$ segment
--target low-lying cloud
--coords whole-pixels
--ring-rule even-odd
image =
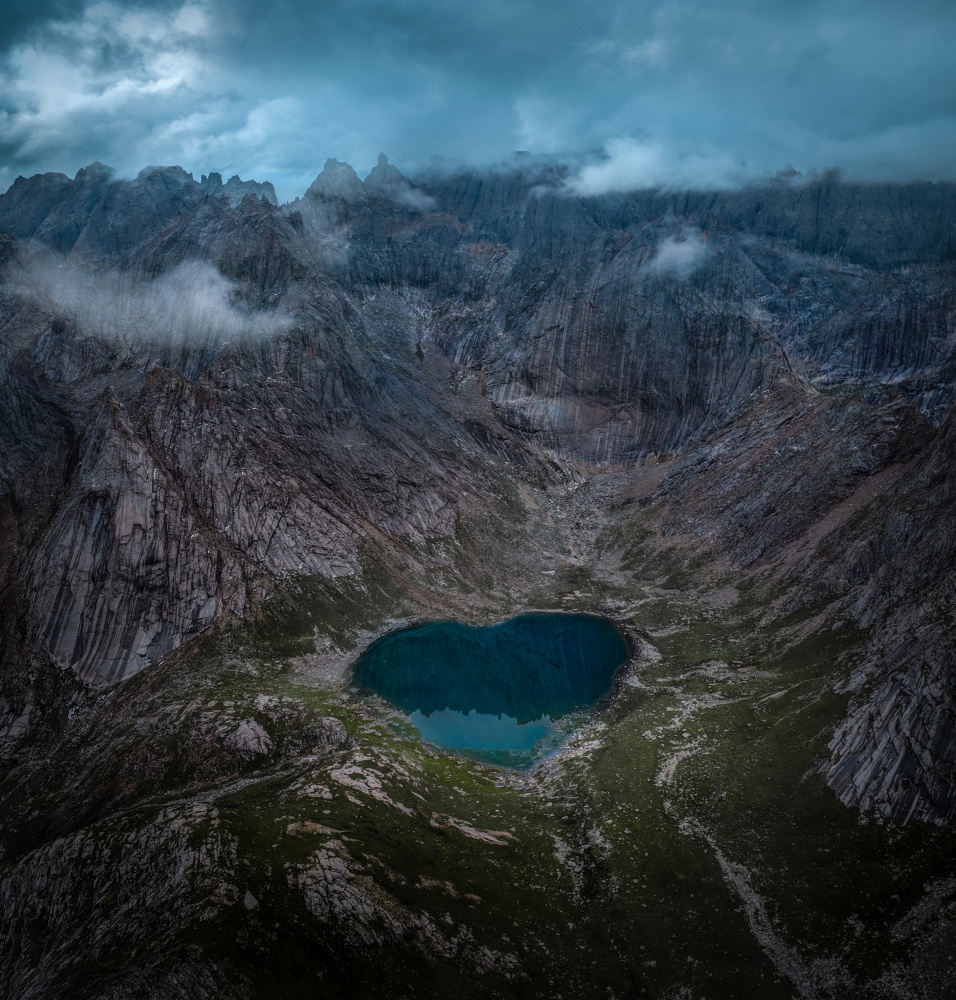
[[[434,210],[438,204],[435,198],[420,190],[409,185],[396,189],[392,194],[393,200],[399,205],[424,214]]]
[[[272,337],[290,328],[293,317],[281,310],[249,310],[240,301],[238,286],[205,262],[191,261],[152,279],[116,271],[96,271],[80,267],[58,267],[50,263],[29,265],[21,283],[24,290],[74,324],[81,335],[126,343],[142,343],[176,347],[203,344],[217,347]]]
[[[616,139],[607,144],[605,157],[598,162],[584,166],[567,184],[572,193],[586,196],[646,189],[680,190],[695,189],[717,190],[734,188],[754,178],[755,171],[738,162],[725,152],[716,151],[682,150],[661,142],[639,142],[628,139]]]
[[[706,239],[700,231],[691,227],[684,227],[679,234],[668,236],[660,243],[654,256],[648,264],[648,271],[656,276],[686,281],[705,264],[710,255],[711,251]]]

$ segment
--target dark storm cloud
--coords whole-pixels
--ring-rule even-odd
[[[850,176],[874,179],[956,179],[956,10],[951,3],[746,0],[735,2],[562,2],[558,0],[487,0],[480,4],[430,0],[294,0],[128,3],[7,4],[0,85],[0,183],[40,169],[74,170],[96,158],[131,174],[147,163],[178,163],[195,172],[213,170],[272,180],[285,198],[302,191],[328,156],[347,159],[363,172],[382,148],[409,170],[436,158],[448,162],[496,162],[518,148],[563,157],[589,157],[573,183],[582,192],[648,185],[732,185],[770,175],[789,164],[804,172],[839,165]]]

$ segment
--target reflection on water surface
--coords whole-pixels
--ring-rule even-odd
[[[560,745],[584,710],[606,694],[617,670],[628,657],[624,639],[611,622],[593,615],[533,612],[484,629],[453,622],[434,622],[391,633],[372,644],[355,666],[355,680],[401,707],[426,740],[501,766],[527,768]]]

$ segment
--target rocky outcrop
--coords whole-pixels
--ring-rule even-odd
[[[827,776],[843,802],[865,809],[875,808],[901,823],[917,819],[938,822],[956,820],[956,655],[954,651],[952,609],[956,600],[956,407],[952,407],[931,442],[914,457],[903,474],[848,532],[836,554],[837,539],[831,538],[821,557],[832,560],[825,579],[838,582],[852,598],[853,613],[876,634],[867,661],[850,683],[854,693],[849,716],[838,729],[831,744],[834,757]]]
[[[226,746],[247,757],[263,756],[268,754],[273,746],[273,742],[266,731],[254,719],[248,719],[240,723],[239,727],[225,736],[223,741]]]
[[[0,882],[0,898],[10,919],[4,923],[2,945],[6,988],[21,997],[39,998],[60,992],[57,984],[90,961],[101,965],[120,949],[131,952],[148,940],[174,940],[188,914],[205,909],[209,914],[230,901],[231,886],[223,899],[222,873],[235,865],[235,843],[217,829],[216,810],[193,802],[188,806],[164,809],[152,822],[137,830],[85,831],[52,842],[21,859]],[[115,907],[110,902],[122,897],[123,887],[136,883],[142,887],[145,908]],[[207,897],[206,905],[195,903],[196,888]],[[208,971],[196,979],[210,978]]]

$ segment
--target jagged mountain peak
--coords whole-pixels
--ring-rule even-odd
[[[137,180],[144,179],[156,175],[161,175],[179,180],[183,183],[195,184],[193,175],[180,166],[176,165],[162,166],[164,165],[150,165],[140,171],[137,176]]]
[[[114,177],[116,172],[115,169],[99,161],[95,161],[90,164],[78,170],[73,180],[78,183],[83,182],[108,181]],[[157,168],[146,168],[141,174],[149,171]]]
[[[204,191],[213,196],[223,196],[229,199],[232,204],[237,204],[248,195],[263,197],[273,205],[278,203],[274,188],[270,181],[260,182],[253,180],[245,181],[236,173],[224,184],[221,172],[213,171],[206,175],[202,175],[198,186]]]
[[[222,186],[222,193],[234,202],[241,200],[248,195],[255,195],[263,198],[273,205],[277,205],[278,201],[272,182],[259,182],[251,179],[244,181],[236,173]]]
[[[320,199],[339,199],[346,202],[360,201],[364,195],[364,189],[361,181],[351,164],[329,157],[321,171],[307,191],[305,196]]]
[[[376,193],[392,188],[410,185],[410,181],[399,169],[389,162],[385,153],[380,153],[376,165],[367,176],[364,183],[366,189]]]

